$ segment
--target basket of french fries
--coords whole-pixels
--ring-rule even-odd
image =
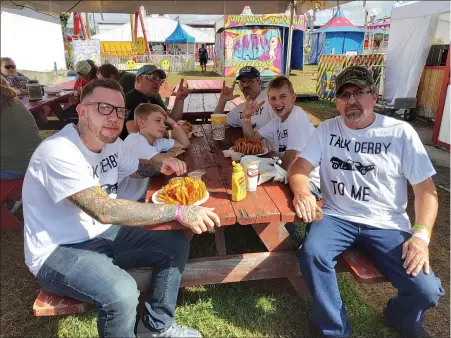
[[[189,177],[173,179],[161,189],[152,195],[152,201],[156,204],[169,204],[192,205],[201,205],[207,201],[209,197],[209,194],[204,183],[201,179]]]

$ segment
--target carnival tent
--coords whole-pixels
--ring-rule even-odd
[[[178,44],[195,43],[195,38],[187,33],[183,28],[179,22],[178,24],[173,32],[170,36],[166,38],[165,42],[168,44]]]
[[[396,98],[407,98],[416,97],[418,87],[423,70],[426,63],[427,57],[439,26],[445,27],[448,33],[448,41],[445,43],[449,43],[450,5],[450,1],[419,1],[392,8],[390,31],[390,38],[387,51],[384,90],[384,98],[392,104]]]
[[[311,50],[309,62],[311,64],[317,64],[321,54],[331,54],[340,55],[352,51],[361,54],[363,49],[364,34],[364,30],[358,28],[347,19],[339,8],[332,18],[324,25],[320,28],[313,31],[312,35]]]

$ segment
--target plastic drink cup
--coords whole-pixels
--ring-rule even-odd
[[[242,157],[240,162],[243,167],[245,174],[247,191],[256,191],[257,189],[258,178],[259,172],[259,165],[260,159],[256,156],[251,155],[247,155],[247,156]]]
[[[212,114],[211,117],[212,132],[213,140],[224,140],[225,138],[225,127],[227,123],[226,120],[226,114]]]

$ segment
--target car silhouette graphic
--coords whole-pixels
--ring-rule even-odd
[[[364,175],[368,172],[373,170],[375,169],[375,165],[371,164],[366,166],[362,165],[362,163],[348,159],[344,161],[337,157],[332,157],[330,161],[332,164],[332,168],[335,169],[340,169],[344,170],[357,171]]]

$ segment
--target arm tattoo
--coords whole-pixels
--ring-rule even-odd
[[[202,207],[196,206],[189,206],[191,207],[186,207],[182,208],[181,215],[183,220],[188,223],[192,223],[198,220],[198,215],[200,214],[201,208]]]
[[[98,186],[94,186],[74,194],[68,198],[83,211],[99,222],[105,224],[112,224],[130,226],[139,226],[160,224],[166,222],[174,220],[176,211],[176,205],[159,205],[148,203],[142,203],[126,200],[110,198],[107,193]]]
[[[138,168],[136,172],[131,175],[129,175],[133,178],[145,178],[150,177],[157,176],[161,174],[160,169],[161,171],[161,166],[159,166],[148,161],[142,160],[140,160]]]

